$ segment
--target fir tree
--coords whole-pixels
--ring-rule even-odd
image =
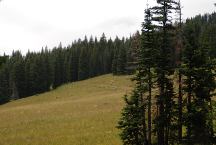
[[[146,86],[147,90],[146,90],[148,94],[147,96],[148,120],[148,144],[151,145],[152,143],[152,91],[154,83],[154,79],[155,63],[155,59],[157,56],[157,51],[155,47],[155,36],[154,27],[152,23],[152,16],[151,12],[149,8],[148,7],[145,11],[145,20],[142,26],[142,46],[139,52],[138,62],[139,66],[138,67],[140,70],[140,74],[143,80],[144,85]]]
[[[121,134],[120,135],[124,145],[145,145],[147,144],[146,135],[145,113],[145,104],[143,104],[142,96],[139,91],[135,89],[129,99],[127,95],[125,97],[125,102],[126,104],[122,111],[122,114],[120,119],[118,123],[118,128],[122,130]]]
[[[83,80],[88,78],[89,76],[88,63],[89,65],[88,61],[87,54],[86,50],[82,49],[80,54],[79,61],[79,65],[78,76],[78,80]]]
[[[186,85],[185,91],[187,94],[187,107],[186,118],[187,136],[186,144],[213,144],[215,143],[213,139],[214,137],[212,120],[211,113],[212,113],[211,108],[212,94],[215,89],[215,81],[214,77],[215,77],[214,71],[215,67],[214,61],[209,56],[209,50],[205,42],[205,41],[200,43],[196,43],[196,36],[193,35],[195,30],[195,25],[192,23],[186,27],[185,34],[186,40],[185,44],[184,57],[184,74],[186,77],[185,81]]]
[[[11,90],[10,90],[9,75],[9,67],[8,63],[6,63],[2,65],[0,71],[0,104],[6,103],[6,102],[10,101],[10,94]]]
[[[156,119],[156,129],[158,142],[156,142],[160,145],[168,145],[169,143],[169,139],[171,134],[171,130],[172,111],[174,95],[173,88],[173,83],[170,77],[173,73],[174,71],[172,57],[173,53],[173,49],[171,45],[171,36],[172,36],[170,32],[172,29],[172,14],[176,4],[178,4],[173,0],[157,0],[158,6],[153,7],[152,9],[154,16],[153,14],[153,19],[157,24],[160,35],[159,43],[161,47],[159,49],[159,54],[160,54],[157,59],[157,66],[156,70],[158,79],[157,78],[158,87],[160,91],[160,92],[157,98],[158,111],[158,115]]]
[[[153,77],[153,69],[155,66],[155,56],[156,51],[154,47],[154,28],[151,22],[151,13],[149,8],[145,12],[145,22],[143,23],[142,36],[142,46],[138,52],[138,64],[136,77],[134,79],[136,82],[136,86],[129,99],[125,98],[126,105],[123,110],[122,114],[122,118],[121,118],[119,123],[119,127],[122,131],[121,135],[122,139],[125,144],[144,145],[151,145],[152,143],[151,139],[152,139],[152,112],[152,99]],[[146,121],[146,111],[148,117],[148,126],[147,128]],[[137,126],[134,126],[133,122],[137,124]],[[143,93],[149,93],[147,95]],[[147,112],[146,109],[147,107],[148,109]],[[148,137],[146,136],[148,132]]]

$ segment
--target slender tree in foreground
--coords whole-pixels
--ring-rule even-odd
[[[157,0],[158,6],[153,7],[152,9],[154,14],[153,19],[157,24],[160,35],[160,38],[159,43],[161,47],[159,47],[159,54],[160,54],[157,59],[157,70],[156,68],[157,76],[157,82],[159,90],[159,95],[157,96],[158,114],[155,121],[156,121],[156,129],[157,135],[158,145],[168,145],[169,143],[171,132],[172,114],[174,102],[173,80],[171,78],[172,73],[173,75],[174,70],[172,57],[173,55],[173,49],[171,44],[172,40],[171,38],[172,34],[170,33],[173,28],[172,23],[172,15],[173,11],[176,7],[177,3],[173,0]]]
[[[122,111],[122,115],[118,123],[118,128],[122,130],[121,134],[120,135],[124,145],[148,145],[147,133],[146,120],[146,116],[147,96],[143,93],[147,92],[146,83],[147,79],[146,81],[143,74],[144,73],[143,66],[143,62],[141,58],[139,58],[139,61],[136,75],[133,79],[136,83],[135,87],[131,95],[130,96],[126,95],[125,98],[125,106]]]
[[[152,15],[150,9],[145,9],[145,20],[142,26],[142,33],[141,48],[138,49],[138,64],[137,71],[136,75],[133,80],[136,81],[136,85],[130,97],[126,96],[125,101],[126,105],[122,111],[122,116],[119,122],[119,128],[122,129],[121,136],[124,144],[133,145],[131,144],[138,145],[152,145],[152,97],[153,79],[153,75],[155,64],[155,56],[157,53],[154,47],[154,28],[151,22]],[[137,126],[135,127],[133,123],[136,123]],[[146,120],[149,122],[147,126]],[[145,118],[147,114],[147,119]]]
[[[152,23],[152,16],[151,12],[149,8],[148,7],[145,11],[145,20],[142,26],[142,46],[139,53],[139,61],[142,73],[140,74],[144,82],[144,87],[148,88],[147,89],[146,91],[147,95],[147,113],[148,119],[147,117],[148,123],[148,130],[147,128],[148,136],[148,145],[151,145],[152,143],[152,94],[153,82],[155,67],[155,60],[157,53],[156,49],[155,48],[154,27]]]

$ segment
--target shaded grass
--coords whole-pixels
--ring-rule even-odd
[[[110,75],[105,75],[99,77],[62,86],[51,92],[19,100],[0,106],[0,145],[118,145],[122,144],[118,135],[118,131],[115,127],[119,118],[121,109],[122,109],[124,103],[122,97],[126,92],[130,92],[132,85],[130,80],[131,76],[122,76],[118,77]]]

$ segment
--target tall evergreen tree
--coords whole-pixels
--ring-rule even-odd
[[[159,94],[157,98],[158,110],[158,115],[156,119],[156,128],[158,144],[161,145],[167,145],[169,144],[169,140],[171,133],[171,126],[173,101],[174,97],[173,84],[172,80],[170,78],[174,71],[172,57],[173,53],[173,49],[171,45],[171,36],[170,32],[172,29],[172,15],[173,11],[175,8],[177,3],[173,0],[157,0],[158,6],[153,7],[152,9],[154,14],[153,19],[157,24],[160,35],[159,43],[161,47],[159,49],[159,54],[160,54],[157,59],[157,68],[156,70],[158,79],[157,80],[159,90]]]
[[[0,71],[0,104],[6,103],[6,102],[10,101],[10,94],[11,90],[10,90],[9,75],[9,67],[8,63],[6,63],[2,65]]]
[[[187,110],[186,114],[187,140],[186,144],[203,144],[208,145],[206,144],[212,145],[215,143],[213,139],[214,135],[212,121],[213,123],[211,112],[212,114],[211,107],[212,93],[215,89],[215,73],[214,75],[215,64],[213,60],[209,56],[209,50],[205,43],[206,42],[198,43],[195,35],[196,28],[195,30],[196,25],[190,22],[185,29],[185,36],[186,38],[184,54],[184,74],[186,77],[185,81],[186,85],[185,91],[187,94]]]
[[[151,145],[152,143],[152,91],[154,84],[154,73],[156,64],[155,59],[157,57],[158,53],[155,47],[155,32],[154,27],[152,23],[152,16],[151,11],[148,7],[145,11],[145,20],[142,26],[142,46],[139,53],[139,60],[140,74],[143,79],[144,83],[145,87],[146,85],[147,90],[146,90],[148,94],[147,96],[148,120],[148,145]]]
[[[89,65],[88,61],[89,62],[88,60],[87,53],[85,49],[82,49],[79,57],[79,63],[78,78],[79,80],[83,80],[88,78],[89,76],[89,71],[88,67]]]
[[[21,53],[22,52],[17,51],[15,52],[13,52],[12,56],[9,62],[10,64],[10,70],[11,68],[10,75],[10,85],[12,89],[12,99],[17,99],[21,98],[25,96],[25,77],[24,62],[23,57]]]
[[[151,22],[152,18],[151,12],[149,8],[145,12],[145,22],[143,23],[142,34],[142,46],[138,52],[138,64],[136,77],[134,79],[136,83],[135,89],[134,89],[130,98],[125,98],[126,105],[123,110],[122,114],[122,118],[121,118],[119,123],[119,127],[122,131],[121,136],[124,144],[133,145],[131,144],[138,145],[151,145],[152,143],[152,97],[153,79],[153,75],[155,64],[155,56],[157,51],[154,47],[154,28]],[[146,125],[146,111],[147,115],[148,125]],[[138,126],[133,126],[135,122]]]

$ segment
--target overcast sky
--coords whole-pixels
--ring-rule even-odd
[[[74,40],[78,38],[83,38],[86,34],[88,37],[91,35],[100,37],[103,32],[105,32],[106,36],[114,38],[117,35],[121,37],[124,36],[128,36],[138,30],[140,30],[140,26],[144,16],[143,12],[146,7],[146,0],[3,0],[0,3],[0,54],[6,53],[7,54],[11,54],[12,50],[20,50],[25,54],[28,50],[33,51],[37,51],[46,45],[50,48],[57,46],[61,41],[64,46],[70,44]],[[184,18],[195,16],[196,14],[211,13],[216,9],[213,4],[216,0],[182,0],[184,8],[183,9]],[[148,0],[151,2],[155,0]]]

